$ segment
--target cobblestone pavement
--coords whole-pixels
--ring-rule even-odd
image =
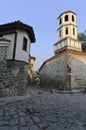
[[[12,98],[0,99],[0,130],[86,130],[86,94],[84,93],[70,93],[72,94],[64,93],[63,94],[54,92],[44,91],[37,88],[31,88],[31,86],[28,90],[28,95],[23,97],[15,97],[15,101],[12,96]]]

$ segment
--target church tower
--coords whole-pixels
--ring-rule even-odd
[[[76,18],[76,14],[74,12],[70,11],[65,11],[67,12],[64,12],[57,18],[58,22],[58,27],[57,31],[58,37],[58,42],[54,44],[54,51],[55,55],[59,53],[60,52],[61,52],[66,49],[67,51],[67,49],[79,51],[82,51],[81,47],[81,43],[77,40],[77,31]]]

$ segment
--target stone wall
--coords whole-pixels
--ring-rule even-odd
[[[19,95],[23,95],[25,92],[28,85],[28,67],[24,62],[23,66],[22,63],[19,63],[20,64],[18,67],[18,62],[17,61],[13,62],[15,61],[9,61],[8,63],[7,58],[7,54],[8,48],[10,44],[10,41],[5,39],[1,37],[0,40],[0,97],[11,96]],[[14,66],[13,68],[11,67]]]
[[[28,85],[28,76],[27,72],[26,72],[24,67],[21,67],[17,75],[15,76],[12,71],[11,68],[10,68],[5,60],[1,61],[0,62],[0,97],[8,96],[23,95],[25,93],[26,89],[26,88]]]
[[[80,51],[78,55],[78,52],[74,51],[73,53],[73,51],[69,53],[70,52],[65,51],[65,53],[61,52],[64,54],[58,54],[56,59],[55,57],[57,56],[55,56],[53,57],[53,61],[52,58],[49,60],[45,61],[45,63],[40,70],[40,83],[42,87],[51,88],[56,88],[60,90],[69,90],[77,88],[83,88],[81,87],[86,86],[86,54],[81,52]],[[59,56],[60,55],[62,56]]]
[[[49,88],[56,88],[61,90],[65,88],[67,85],[67,81],[66,83],[67,79],[67,60],[66,62],[67,58],[67,55],[66,54],[64,55],[59,58],[55,59],[55,60],[45,64],[41,69],[40,72],[40,80],[41,86]]]
[[[75,55],[73,54],[69,56],[70,60],[70,62],[72,70],[72,80],[71,78],[72,86],[71,87],[72,89],[77,88],[83,88],[83,86],[86,86],[86,53],[84,56],[80,55],[82,56],[78,55]]]

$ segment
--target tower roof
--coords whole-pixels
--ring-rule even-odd
[[[15,21],[13,22],[0,25],[0,34],[2,34],[3,36],[4,32],[12,31],[13,30],[20,29],[25,30],[28,34],[30,38],[31,42],[35,42],[35,35],[32,27],[26,24],[25,24],[19,20],[17,21]]]
[[[67,13],[72,13],[76,15],[76,13],[72,11],[66,11],[62,13],[58,16],[57,20],[58,19],[64,14]]]

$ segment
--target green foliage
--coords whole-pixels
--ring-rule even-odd
[[[77,37],[79,41],[83,41],[81,42],[86,43],[86,30],[83,32],[78,33]]]
[[[80,41],[84,41],[85,35],[84,33],[78,33],[78,40]]]

